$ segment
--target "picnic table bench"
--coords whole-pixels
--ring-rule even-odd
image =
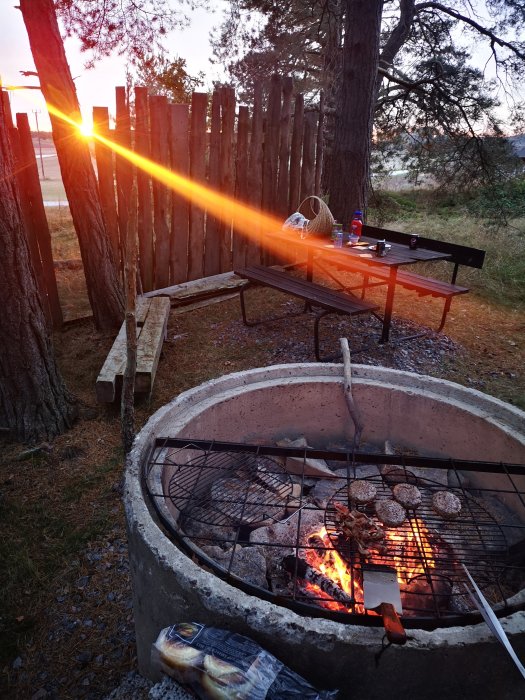
[[[454,265],[450,282],[428,277],[402,269],[397,272],[396,285],[414,291],[420,296],[429,296],[446,299],[441,319],[437,331],[442,331],[454,296],[469,293],[469,288],[457,285],[456,281],[460,266],[482,269],[484,263],[485,251],[470,247],[437,240],[422,236],[418,236],[418,249],[411,253],[417,256],[417,250],[423,251],[433,251],[447,255],[444,259]],[[362,295],[363,299],[367,288],[380,284],[385,284],[389,278],[389,271],[384,268],[361,264],[357,261],[352,261],[351,271],[363,274]],[[384,239],[390,243],[408,246],[413,234],[364,225],[363,230],[363,236],[379,240]],[[370,277],[382,280],[376,283],[368,281]],[[425,259],[423,254],[421,262]]]
[[[270,267],[259,265],[254,265],[244,268],[235,270],[235,274],[247,280],[247,284],[240,288],[240,296],[241,310],[244,323],[249,326],[253,326],[263,322],[267,322],[292,316],[293,314],[255,321],[249,321],[246,312],[245,290],[255,284],[261,284],[304,300],[308,305],[319,306],[321,310],[315,313],[314,330],[314,346],[316,359],[320,361],[319,342],[319,323],[324,316],[333,313],[352,316],[357,314],[370,313],[378,309],[378,305],[358,298],[347,293],[331,289],[325,286],[293,276],[286,272]]]
[[[166,297],[156,297],[152,298],[138,297],[136,305],[137,347],[137,357],[135,381],[135,394],[147,394],[151,393],[164,339],[165,339],[170,308],[170,299]],[[126,365],[126,328],[124,322],[101,369],[96,382],[96,395],[99,402],[113,402],[120,392]]]

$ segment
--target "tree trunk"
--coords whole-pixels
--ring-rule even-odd
[[[112,256],[111,246],[106,231],[98,194],[98,187],[87,141],[82,138],[75,126],[54,113],[50,113],[54,141],[59,161],[63,181],[80,247],[89,298],[96,326],[102,329],[110,329],[120,326],[123,313],[123,297]],[[42,91],[50,110],[58,110],[68,119],[80,125],[81,116],[75,88],[67,61],[52,0],[21,0],[20,5]]]
[[[375,101],[375,86],[377,77],[379,54],[379,43],[383,0],[345,0],[346,19],[343,52],[343,79],[341,83],[341,97],[336,117],[334,145],[330,163],[330,207],[336,219],[345,223],[349,221],[355,209],[366,209],[370,182],[370,153]]]
[[[57,367],[53,349],[31,264],[26,234],[22,222],[19,198],[15,183],[12,155],[8,138],[4,110],[0,100],[0,251],[0,299],[2,306],[0,317],[0,336],[3,350],[0,354],[0,428],[16,440],[33,443],[38,441],[51,439],[71,426],[76,414],[75,404],[64,384]]]

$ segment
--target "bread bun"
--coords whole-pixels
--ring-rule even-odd
[[[248,698],[252,689],[252,685],[239,668],[212,655],[206,655],[203,662],[204,670],[202,677],[201,682],[209,697],[215,700],[244,700]]]
[[[190,683],[198,679],[204,656],[203,652],[183,642],[175,640],[163,640],[159,647],[160,657],[162,664],[167,668],[163,669],[171,676],[184,683]]]

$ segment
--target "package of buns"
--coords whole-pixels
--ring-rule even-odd
[[[335,700],[338,691],[318,691],[309,683],[252,640],[237,633],[192,622],[175,624],[161,631],[152,649],[152,661],[155,666],[182,685],[187,687],[203,700],[322,700]]]

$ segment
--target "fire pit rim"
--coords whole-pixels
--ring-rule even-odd
[[[226,611],[234,609],[252,630],[263,636],[285,616],[288,624],[307,635],[314,627],[318,643],[325,647],[340,641],[365,647],[381,643],[381,629],[353,625],[345,625],[330,620],[303,617],[292,611],[283,609],[236,589],[232,597],[232,586],[215,576],[210,584],[210,574],[194,563],[167,538],[154,518],[142,491],[141,470],[151,440],[162,432],[170,414],[176,409],[185,416],[179,423],[186,422],[190,410],[197,408],[201,410],[226,396],[253,389],[260,382],[272,385],[303,382],[309,379],[325,382],[332,382],[341,380],[341,364],[308,363],[279,365],[233,373],[216,378],[183,392],[153,414],[139,433],[127,461],[124,500],[130,540],[134,540],[146,559],[150,556],[156,560],[162,572],[168,575],[177,570],[177,589],[167,593],[168,598],[192,599],[200,589],[200,602],[208,611],[208,621],[217,620],[215,606],[218,601]],[[378,386],[394,385],[409,393],[423,393],[463,404],[469,399],[481,405],[476,412],[525,446],[525,412],[478,391],[449,382],[408,372],[366,365],[354,365],[353,374],[355,384],[368,383]],[[422,645],[426,647],[447,646],[454,643],[465,644],[465,639],[476,643],[490,640],[490,633],[483,623],[468,628],[452,627],[432,631],[411,630],[411,645]],[[504,625],[508,633],[519,633],[524,629],[525,612],[518,612],[505,618]],[[136,562],[131,567],[146,569],[149,564]],[[147,570],[146,577],[155,577],[155,572]],[[135,607],[141,603],[135,590]],[[147,664],[139,648],[142,665]],[[167,614],[166,624],[174,622]]]
[[[396,387],[414,393],[445,398],[450,402],[468,406],[469,411],[495,425],[525,446],[525,412],[520,409],[497,398],[451,381],[411,372],[372,365],[353,364],[352,368],[353,380],[356,385],[372,382],[376,386],[388,385],[395,380]],[[317,377],[322,381],[342,380],[341,363],[315,363],[282,364],[246,370],[219,376],[187,390],[176,396],[169,402],[160,408],[150,417],[136,437],[130,457],[133,461],[137,452],[145,447],[144,443],[160,433],[151,428],[162,421],[178,404],[181,408],[201,402],[202,410],[209,404],[222,400],[222,394],[232,392],[237,393],[256,389],[258,381],[273,382],[277,387],[287,383],[297,384],[303,382],[305,378]],[[301,373],[300,377],[295,373],[300,367]]]

